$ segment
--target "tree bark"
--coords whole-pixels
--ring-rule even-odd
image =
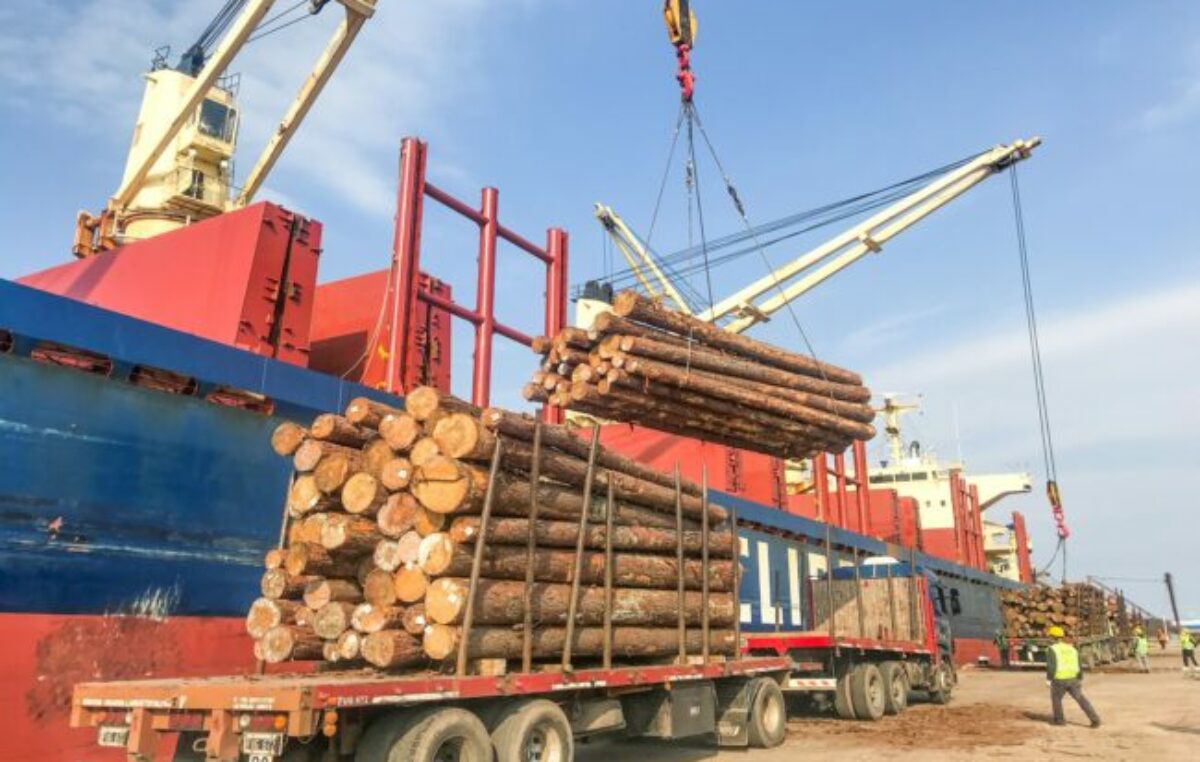
[[[285,570],[293,576],[314,575],[329,577],[354,578],[356,571],[357,563],[356,559],[332,555],[321,545],[305,543],[289,547],[284,564]]]
[[[365,397],[356,397],[350,402],[345,411],[345,417],[350,423],[371,429],[377,429],[384,418],[389,415],[398,415],[405,411]]]
[[[362,600],[362,592],[359,586],[353,581],[342,579],[317,578],[306,585],[303,595],[304,604],[309,608],[317,610],[332,602],[341,602],[356,603]]]
[[[660,657],[678,654],[678,634],[675,628],[617,627],[612,629],[613,655],[618,658]],[[472,630],[467,648],[468,658],[520,658],[523,646],[523,633],[509,627],[482,627]],[[429,625],[423,643],[425,652],[431,659],[442,660],[457,655],[459,628],[446,625]],[[535,629],[532,638],[534,658],[553,658],[562,654],[566,643],[566,629],[557,627]],[[575,628],[571,654],[581,657],[601,656],[604,648],[604,629],[596,627]],[[710,653],[732,655],[736,653],[737,645],[733,630],[718,629],[710,632]],[[689,629],[684,640],[689,653],[700,654],[702,633],[697,629]]]
[[[368,519],[340,514],[333,514],[326,520],[321,528],[319,543],[332,553],[347,554],[359,556],[372,552],[382,537],[375,522]]]
[[[674,553],[676,548],[676,534],[673,529],[623,525],[616,525],[613,532],[613,546],[615,551],[633,551],[645,553]],[[535,539],[538,546],[572,549],[576,547],[578,536],[578,522],[541,520],[536,523]],[[518,545],[524,547],[527,543],[530,523],[528,519],[494,517],[489,523],[487,543],[499,545]],[[471,516],[461,516],[453,519],[447,532],[455,543],[473,543],[479,535],[480,518]],[[732,558],[732,535],[728,530],[709,532],[709,552],[712,557]],[[593,524],[586,527],[584,547],[595,550],[605,548],[605,526]],[[697,531],[684,531],[683,536],[684,550],[690,555],[699,555],[702,547],[702,534]]]
[[[473,625],[509,625],[523,622],[526,604],[531,605],[533,620],[541,626],[566,624],[572,586],[568,584],[537,583],[527,594],[523,581],[481,579],[476,592]],[[612,621],[618,625],[673,626],[677,625],[678,595],[676,590],[653,590],[634,588],[613,588]],[[441,624],[461,624],[465,611],[469,580],[462,578],[439,578],[431,582],[425,598],[425,612],[429,620]],[[577,608],[577,625],[603,625],[606,604],[604,587],[581,587]],[[735,614],[735,601],[731,593],[717,593],[710,596],[709,606],[710,624],[715,627],[732,627]],[[701,625],[703,605],[701,592],[693,591],[685,594],[684,609],[688,626]]]
[[[315,439],[324,440],[354,448],[360,448],[372,438],[374,432],[369,429],[355,425],[342,416],[331,414],[323,414],[316,417],[310,428],[310,436]]]

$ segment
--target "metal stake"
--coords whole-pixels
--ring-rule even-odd
[[[740,542],[737,533],[737,517],[735,508],[731,507],[728,510],[728,519],[731,537],[731,544],[733,555],[733,599],[735,610],[734,624],[735,646],[735,658],[739,658],[742,650],[741,633],[741,606],[739,602],[741,577]]]
[[[612,479],[608,480],[607,490],[605,531],[605,559],[604,592],[605,607],[603,622],[603,667],[609,670],[612,666],[612,622],[613,600],[613,537],[615,505]]]
[[[532,667],[533,630],[532,611],[532,593],[535,576],[536,535],[539,507],[539,491],[542,438],[542,420],[537,418],[534,425],[532,449],[532,461],[530,471],[530,495],[525,582],[524,589],[525,593],[523,626],[522,671],[526,673],[530,672]]]
[[[863,609],[863,600],[859,561],[859,553],[857,548],[852,550],[853,556],[853,563],[856,604],[856,611],[858,631],[858,636],[864,638],[868,636],[866,631],[864,610]]]
[[[678,663],[687,664],[685,596],[683,531],[683,514],[680,469],[677,461],[674,471],[675,492],[676,544],[678,609],[677,614],[678,649]],[[702,569],[702,575],[707,576],[707,569]]]
[[[708,492],[707,469],[705,465],[702,469],[701,492],[702,513],[701,520],[701,557],[703,574],[701,591],[702,601],[701,622],[702,656],[704,664],[708,664],[710,659],[710,585],[708,573],[709,565],[710,540],[709,535],[710,530]]]
[[[496,479],[502,457],[502,438],[497,434],[490,468],[484,503],[482,508],[479,533],[475,545],[457,658],[456,673],[460,678],[467,674],[468,648],[473,622],[473,612],[483,555],[485,551],[490,518],[494,500]]]
[[[599,442],[600,426],[595,426],[593,430],[583,490],[583,498],[579,523],[572,579],[572,585],[566,627],[564,648],[561,663],[564,671],[572,670],[571,659],[581,581],[587,524],[591,508],[592,492],[595,474],[595,465]],[[608,482],[612,481],[610,472]]]
[[[826,592],[827,604],[829,621],[828,626],[830,637],[836,638],[834,590],[833,585],[833,557],[830,525],[826,523],[825,528]]]

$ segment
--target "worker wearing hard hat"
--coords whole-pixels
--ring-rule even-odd
[[[1180,644],[1183,661],[1183,668],[1185,675],[1194,674],[1197,669],[1197,663],[1195,654],[1196,646],[1196,639],[1188,629],[1181,629],[1179,634]]]
[[[1135,628],[1134,654],[1140,670],[1145,673],[1151,672],[1148,658],[1149,648],[1149,641],[1141,627]]]
[[[1065,632],[1060,626],[1053,626],[1048,629],[1048,634],[1055,641],[1047,651],[1047,677],[1051,690],[1053,725],[1065,725],[1063,706],[1063,694],[1070,694],[1087,716],[1093,729],[1101,726],[1101,719],[1082,691],[1082,674],[1079,653],[1075,646],[1065,641]]]

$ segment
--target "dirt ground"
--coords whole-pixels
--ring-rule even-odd
[[[1069,697],[1065,699],[1067,727],[1050,727],[1049,691],[1040,672],[1007,672],[973,669],[963,670],[952,703],[944,707],[915,702],[905,714],[875,723],[845,721],[819,716],[793,716],[787,741],[776,750],[726,750],[719,752],[701,743],[632,742],[602,743],[580,747],[579,762],[689,762],[699,760],[758,762],[791,762],[802,755],[811,759],[870,760],[881,758],[904,760],[1026,760],[1030,759],[1165,760],[1200,759],[1200,678],[1186,679],[1180,674],[1178,650],[1170,649],[1164,654],[1152,653],[1152,674],[1146,675],[1119,669],[1087,674],[1083,689],[1104,720],[1101,729],[1089,729],[1086,718]]]

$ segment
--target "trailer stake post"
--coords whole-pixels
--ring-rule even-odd
[[[681,477],[678,461],[674,470],[675,494],[677,583],[678,603],[677,620],[678,642],[678,664],[687,664],[685,599],[683,528],[683,519]],[[706,577],[708,572],[706,567],[701,573]]]
[[[612,669],[612,631],[613,623],[612,619],[613,599],[613,536],[615,504],[612,480],[610,478],[607,488],[605,530],[605,558],[604,593],[605,605],[603,622],[604,634],[602,661],[604,669]]]
[[[741,605],[738,600],[740,594],[741,576],[740,543],[737,533],[737,514],[735,508],[729,507],[728,514],[729,531],[731,536],[731,546],[733,557],[733,575],[734,631],[736,649],[735,656],[740,658],[742,649],[741,630]]]
[[[856,548],[852,550],[854,566],[855,600],[858,636],[864,638],[868,637],[866,630],[865,617],[863,607],[862,584],[861,579],[859,550]]]
[[[561,665],[564,671],[572,671],[572,652],[579,598],[588,518],[591,510],[592,494],[596,468],[596,459],[599,446],[600,427],[596,425],[593,429],[584,483],[575,554],[564,646]],[[612,483],[611,472],[607,482]]]
[[[495,484],[502,456],[502,438],[497,435],[495,443],[480,521],[479,534],[475,545],[460,638],[456,668],[456,674],[460,677],[466,677],[470,639],[474,615],[474,606],[483,557],[486,547],[486,541],[495,493]]]
[[[536,548],[536,527],[538,522],[540,469],[542,438],[542,421],[539,417],[534,423],[530,477],[529,528],[527,542],[527,554],[525,572],[525,599],[523,623],[522,671],[528,673],[532,670],[533,625],[531,600],[533,591]]]
[[[830,638],[836,638],[834,590],[833,585],[833,558],[831,532],[831,526],[826,522],[825,527],[825,584],[828,614],[829,620],[828,625]]]
[[[703,573],[701,587],[701,600],[702,604],[701,621],[702,658],[704,663],[708,665],[710,658],[710,586],[708,574],[709,562],[709,537],[710,525],[708,513],[709,509],[709,501],[707,471],[707,467],[703,466],[701,477],[701,504],[702,508],[701,523],[701,556]]]

